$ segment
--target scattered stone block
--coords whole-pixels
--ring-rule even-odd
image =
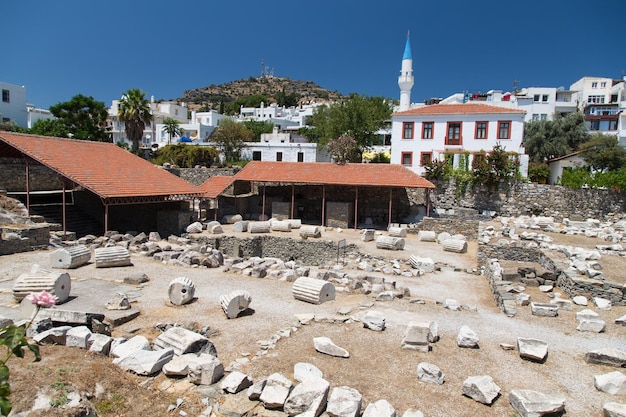
[[[420,411],[412,408],[408,408],[402,415],[402,417],[424,417],[424,414]]]
[[[116,364],[125,370],[133,372],[139,375],[152,375],[160,372],[165,363],[169,362],[173,358],[174,354],[173,349],[164,349],[155,351],[149,350],[138,350],[124,357],[119,357],[113,360],[113,363]]]
[[[312,226],[308,225],[306,226],[302,226],[299,232],[299,234],[303,239],[312,238],[320,238],[321,236],[321,231],[319,226]]]
[[[243,221],[243,217],[239,214],[236,214],[232,215],[224,215],[223,219],[224,223],[229,224],[234,224],[238,222]]]
[[[112,343],[110,355],[115,358],[123,358],[131,354],[136,351],[141,350],[151,350],[151,347],[150,343],[145,336],[141,335],[137,335],[126,341],[119,341],[122,343],[115,343],[115,339]]]
[[[48,344],[65,345],[66,341],[66,332],[73,328],[72,326],[58,326],[38,333],[33,336],[33,340],[38,344]]]
[[[230,319],[233,319],[239,316],[242,312],[248,308],[251,302],[251,296],[247,291],[243,290],[236,290],[228,294],[220,296],[220,304],[227,317]]]
[[[32,292],[36,293],[45,291],[58,297],[58,303],[62,303],[68,299],[71,291],[71,281],[68,273],[60,273],[52,271],[35,264],[28,273],[21,274],[15,281],[12,289],[12,293],[15,300],[19,302]]]
[[[85,349],[88,348],[88,341],[92,333],[87,326],[78,326],[77,327],[73,327],[66,332],[66,341],[65,346],[72,347],[77,347]]]
[[[381,235],[376,238],[376,246],[378,249],[397,250],[403,250],[405,245],[405,239],[400,237],[387,236]]]
[[[603,404],[603,417],[626,417],[626,404],[624,403],[611,402]]]
[[[368,404],[362,416],[363,417],[397,417],[397,413],[395,409],[388,401],[384,400],[378,400],[378,401]]]
[[[293,387],[293,383],[281,374],[279,373],[274,373],[268,377],[259,399],[267,409],[282,409]]]
[[[389,236],[396,237],[401,237],[403,238],[407,236],[407,229],[402,227],[389,227],[388,230]]]
[[[572,297],[572,301],[577,305],[587,306],[588,304],[588,300],[586,297],[579,295]]]
[[[217,353],[213,344],[209,339],[202,335],[182,327],[176,326],[178,327],[171,327],[157,337],[154,341],[155,348],[165,349],[172,348],[176,356],[180,356],[187,353],[203,353],[217,356]]]
[[[217,382],[224,376],[224,367],[217,357],[209,354],[201,353],[198,357],[189,364],[189,372],[188,376],[190,381],[191,382],[197,385],[209,385]],[[169,350],[173,352],[173,349],[167,349]]]
[[[601,364],[618,367],[626,367],[626,352],[624,351],[613,348],[604,348],[591,351],[586,353],[584,357],[585,362],[595,364]]]
[[[323,412],[326,406],[330,384],[325,380],[321,378],[308,378],[303,381],[294,388],[289,394],[284,404],[284,412],[292,416],[299,415],[317,417]]]
[[[248,223],[248,232],[251,233],[269,233],[271,229],[271,225],[269,221],[253,221]]]
[[[443,250],[445,251],[457,253],[467,253],[467,243],[465,240],[449,238],[439,243],[443,246]]]
[[[169,377],[186,377],[189,372],[189,364],[197,359],[198,355],[195,353],[190,353],[177,356],[175,355],[172,360],[167,363],[163,366],[162,370],[165,375]]]
[[[418,233],[418,241],[429,242],[435,242],[436,240],[436,233],[433,231],[421,231],[421,229]]]
[[[461,327],[457,336],[457,346],[465,348],[478,348],[479,339],[476,333],[472,329],[465,325]]]
[[[61,248],[56,250],[50,254],[50,265],[54,268],[72,269],[77,268],[88,263],[91,258],[91,251],[84,245],[71,246],[73,247]]]
[[[576,319],[577,321],[588,320],[592,320],[599,319],[599,314],[589,309],[585,309],[576,313]]]
[[[530,390],[511,390],[509,397],[509,401],[513,408],[523,417],[538,417],[555,414],[563,411],[565,404],[565,397],[559,394]]]
[[[386,326],[385,316],[381,312],[375,311],[368,311],[364,317],[360,320],[365,328],[380,332],[384,330]]]
[[[422,258],[415,255],[411,255],[409,259],[410,265],[411,263],[412,268],[420,270],[426,272],[424,273],[429,273],[433,272],[435,268],[435,264],[432,258],[426,257],[427,258]]]
[[[517,343],[519,355],[521,358],[526,359],[537,362],[543,362],[547,358],[548,350],[548,344],[545,342],[537,339],[525,338],[518,338]]]
[[[195,286],[193,282],[188,278],[184,277],[178,277],[170,282],[168,289],[168,295],[171,303],[175,305],[183,305],[188,303],[194,298],[195,292]]]
[[[610,300],[600,297],[595,297],[594,296],[593,301],[597,308],[603,310],[611,310],[611,308],[612,304]]]
[[[326,411],[329,416],[334,417],[359,417],[362,403],[362,396],[357,390],[346,386],[340,386],[333,389],[329,398]]]
[[[299,277],[294,283],[292,287],[292,293],[295,299],[315,304],[320,304],[335,299],[335,288],[333,284],[324,280],[306,277]]]
[[[558,316],[559,305],[557,305],[546,303],[542,303],[530,302],[532,315],[537,316],[550,317],[554,317]]]
[[[478,402],[489,405],[499,396],[501,389],[493,380],[490,376],[486,375],[481,376],[476,376],[468,377],[463,383],[462,393]]]
[[[265,386],[267,380],[265,378],[261,380],[254,383],[249,387],[247,391],[247,395],[248,399],[254,401],[258,401],[260,397]]]
[[[626,326],[626,315],[624,315],[620,317],[614,320],[616,324]]]
[[[578,331],[589,332],[600,333],[605,331],[606,325],[604,321],[599,319],[583,319],[579,321],[577,328]]]
[[[309,363],[299,362],[294,365],[294,379],[301,382],[305,379],[310,378],[322,378],[323,375],[321,370],[315,366]]]
[[[405,331],[402,342],[402,349],[411,349],[426,352],[431,350],[430,344],[436,337],[438,340],[438,336],[433,335],[433,330],[436,334],[438,326],[437,326],[436,322],[424,322],[420,323],[416,322],[409,322]]]
[[[374,241],[376,236],[375,232],[377,232],[373,229],[364,229],[361,235],[361,240],[365,242]]]
[[[271,223],[271,231],[287,232],[291,232],[291,222],[288,220],[272,220]]]
[[[594,386],[600,391],[615,395],[626,395],[626,376],[618,371],[608,373],[594,376]]]
[[[558,306],[560,310],[565,310],[569,311],[573,310],[572,301],[559,298],[555,298],[551,300],[549,304],[552,304]]]
[[[203,229],[203,226],[201,222],[196,221],[188,225],[185,230],[186,230],[187,233],[201,233]]]
[[[325,354],[332,356],[345,358],[349,358],[349,352],[346,350],[334,344],[330,338],[326,337],[317,337],[313,339],[315,349],[319,352]]]
[[[237,233],[246,232],[248,231],[249,223],[247,220],[241,220],[236,222],[235,222],[232,227],[232,231]]]
[[[434,384],[441,385],[444,383],[444,375],[441,371],[436,365],[424,362],[420,362],[417,367],[418,379],[421,381]]]
[[[96,248],[94,251],[95,268],[123,267],[132,265],[130,257],[130,252],[126,248],[119,246],[112,246],[108,247]]]
[[[233,371],[222,380],[221,386],[222,390],[231,394],[235,394],[251,386],[253,382],[249,376],[238,371]]]
[[[127,295],[123,293],[117,293],[108,301],[107,301],[106,305],[107,310],[127,310],[131,308],[129,300]]]
[[[89,338],[88,343],[89,347],[89,351],[96,353],[101,355],[108,356],[113,338],[109,336],[102,334],[96,333],[92,333]]]

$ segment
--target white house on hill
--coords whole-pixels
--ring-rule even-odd
[[[421,175],[425,172],[424,165],[431,161],[441,159],[445,153],[462,154],[469,152],[471,161],[471,155],[483,151],[489,152],[498,144],[508,151],[519,153],[522,173],[527,172],[527,157],[522,146],[525,111],[516,109],[473,103],[462,104],[438,104],[419,107],[394,113],[392,117],[392,142],[391,163],[404,165]]]

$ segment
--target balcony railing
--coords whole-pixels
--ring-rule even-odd
[[[446,136],[445,139],[445,145],[456,146],[460,146],[462,143],[462,137],[458,138],[450,138]]]

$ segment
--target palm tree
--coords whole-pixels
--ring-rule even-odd
[[[168,117],[163,120],[163,126],[162,130],[169,135],[168,142],[170,146],[172,137],[177,135],[182,136],[184,129],[180,127],[180,123],[178,120]]]
[[[138,153],[140,140],[142,139],[145,126],[152,121],[152,116],[148,100],[145,99],[145,93],[138,89],[130,89],[123,94],[119,104],[118,116],[125,124],[125,129],[127,136],[132,142],[131,152]]]

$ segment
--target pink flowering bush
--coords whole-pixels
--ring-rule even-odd
[[[9,382],[9,369],[6,363],[13,355],[22,358],[24,357],[24,348],[26,348],[34,354],[36,362],[41,360],[38,345],[29,343],[25,336],[28,328],[31,324],[36,316],[40,308],[51,308],[55,306],[58,301],[58,297],[45,291],[38,293],[32,293],[25,298],[36,306],[31,318],[26,326],[16,326],[13,324],[0,329],[0,346],[4,346],[6,350],[6,355],[0,361],[0,414],[6,416],[10,413],[12,406],[8,398],[11,393]]]

